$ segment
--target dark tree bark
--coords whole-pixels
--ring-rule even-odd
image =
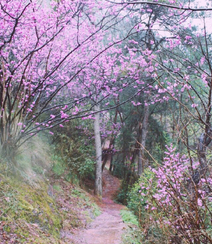
[[[205,123],[205,131],[201,136],[199,140],[198,148],[197,149],[197,153],[200,165],[196,171],[194,172],[192,177],[193,181],[197,184],[203,176],[207,173],[208,169],[208,166],[206,156],[206,152],[207,148],[211,142],[212,140],[212,128],[210,120],[211,118],[211,111],[212,87],[212,79],[210,76],[207,80],[210,88],[208,95],[208,100],[206,116]]]

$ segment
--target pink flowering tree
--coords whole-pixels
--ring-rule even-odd
[[[212,180],[211,175],[204,177],[196,184],[192,178],[192,171],[199,167],[199,163],[195,163],[191,168],[189,159],[176,152],[176,149],[172,147],[167,147],[164,159],[163,164],[156,169],[152,169],[155,178],[152,178],[148,187],[143,183],[141,183],[141,200],[146,210],[144,216],[151,227],[151,228],[155,228],[155,232],[159,231],[162,239],[169,240],[173,243],[178,243],[182,241],[186,241],[189,243],[210,243],[212,239],[211,234],[211,194]]]
[[[173,102],[177,104],[177,114],[173,114],[173,124],[176,137],[173,139],[179,144],[184,145],[192,163],[192,149],[197,149],[195,157],[199,160],[200,164],[193,174],[194,180],[196,183],[208,171],[207,153],[207,149],[211,141],[212,136],[211,131],[211,94],[212,88],[211,81],[212,73],[211,56],[212,54],[210,49],[211,35],[210,24],[207,20],[207,11],[211,11],[212,9],[207,7],[196,7],[195,3],[185,2],[183,4],[176,1],[167,1],[166,3],[159,1],[124,1],[115,4],[124,6],[130,11],[134,11],[137,17],[137,7],[142,12],[146,14],[145,16],[152,15],[158,11],[164,15],[158,14],[158,18],[150,19],[149,26],[149,30],[146,37],[146,43],[149,37],[151,45],[156,45],[157,49],[152,49],[144,50],[141,55],[145,58],[149,66],[145,69],[147,77],[151,77],[155,81],[153,86],[154,94],[151,99],[151,104],[164,103],[168,103]],[[205,11],[205,15],[197,13],[201,11]],[[155,32],[153,39],[151,34]],[[141,26],[143,25],[144,21],[142,21]],[[150,92],[149,88],[146,92]],[[194,25],[197,21],[197,26]],[[154,93],[157,89],[157,94]]]
[[[89,1],[63,1],[59,2],[51,1],[49,3],[34,1],[27,3],[23,1],[1,1],[0,17],[1,21],[0,36],[0,121],[0,149],[3,156],[15,163],[14,157],[20,145],[41,131],[46,130],[52,133],[51,128],[58,126],[62,127],[65,122],[75,118],[94,119],[95,123],[96,146],[98,173],[96,178],[100,187],[96,194],[101,195],[101,145],[99,117],[101,111],[113,109],[118,106],[107,106],[107,101],[116,96],[126,87],[140,81],[139,73],[147,64],[144,58],[131,51],[127,57],[122,55],[122,50],[119,45],[122,41],[137,32],[136,23],[127,26],[122,34],[113,33],[112,28],[119,26],[121,21],[126,19],[126,12],[121,12],[124,8],[107,2]],[[124,77],[128,74],[128,80]]]
[[[133,88],[134,94],[126,99],[123,103],[130,102],[136,106],[140,105],[133,98],[141,94],[145,95],[146,116],[143,122],[147,126],[143,128],[143,139],[139,142],[145,146],[148,119],[148,109],[149,103],[154,104],[173,100],[179,103],[181,120],[183,114],[185,118],[191,115],[191,120],[181,124],[183,132],[187,133],[190,124],[198,122],[199,127],[203,133],[199,133],[200,138],[196,158],[199,158],[200,166],[194,170],[192,180],[198,183],[208,170],[206,150],[211,141],[212,132],[210,123],[212,82],[210,39],[206,24],[196,32],[192,32],[190,24],[185,21],[192,16],[193,11],[211,10],[207,8],[195,9],[188,4],[182,6],[174,1],[163,2],[157,1],[148,2],[142,1],[129,2],[93,1],[52,1],[48,3],[35,1],[9,1],[3,0],[0,4],[0,143],[1,153],[8,158],[13,158],[19,146],[31,137],[44,130],[50,130],[56,126],[62,126],[67,121],[74,118],[95,119],[98,137],[98,148],[101,149],[101,143],[99,121],[98,117],[102,111],[116,109],[120,104],[111,105],[109,101],[119,96],[128,87]],[[186,146],[192,165],[194,161],[191,156],[190,142],[187,136]],[[131,37],[136,34],[143,35],[141,39],[135,40]],[[101,150],[96,157],[101,165]],[[193,55],[193,49],[197,49],[196,55]],[[123,49],[124,40],[127,45]],[[148,21],[143,23],[147,16]]]
[[[155,171],[156,189],[150,193],[151,183],[149,188],[142,186],[142,193],[147,199],[149,194],[151,199],[145,203],[150,217],[150,226],[152,221],[160,232],[161,231],[168,241],[172,243],[181,243],[184,241],[188,243],[211,243],[211,237],[210,223],[211,215],[211,172],[210,163],[207,150],[212,138],[211,121],[211,93],[212,89],[211,50],[210,46],[211,40],[210,24],[205,21],[205,17],[198,16],[202,21],[202,25],[193,29],[189,20],[192,20],[192,13],[212,9],[206,8],[196,8],[191,6],[190,2],[182,6],[175,1],[168,1],[164,3],[157,1],[148,2],[144,1],[132,1],[123,3],[123,1],[119,4],[136,7],[158,6],[170,9],[166,17],[163,27],[167,33],[157,52],[150,50],[143,55],[148,60],[148,64],[149,77],[155,80],[154,91],[158,91],[153,96],[152,103],[168,103],[172,101],[176,102],[179,113],[172,117],[176,118],[175,126],[176,144],[184,145],[182,150],[187,156],[176,153],[173,148],[169,147],[161,167],[158,164]],[[150,7],[147,12],[152,12]],[[158,25],[162,24],[159,19]],[[166,22],[169,18],[170,23]],[[147,194],[144,193],[148,190]]]
[[[0,138],[1,152],[7,157],[12,156],[18,147],[32,136],[43,130],[50,129],[58,125],[62,126],[64,122],[74,118],[85,117],[94,112],[94,105],[99,103],[113,93],[117,93],[118,89],[112,90],[99,67],[99,75],[94,73],[98,68],[99,64],[103,65],[105,71],[111,72],[110,66],[114,59],[105,58],[104,62],[100,60],[103,55],[107,56],[110,49],[116,44],[121,42],[122,38],[111,34],[110,28],[115,26],[123,18],[123,14],[119,17],[122,9],[105,2],[104,7],[97,1],[62,1],[58,3],[54,1],[40,3],[36,1],[24,2],[26,1],[1,1],[0,6],[0,100]],[[96,96],[104,90],[101,97]],[[98,80],[98,76],[102,77],[102,81]],[[130,28],[126,36],[131,32]]]

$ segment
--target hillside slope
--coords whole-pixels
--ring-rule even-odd
[[[54,244],[59,243],[63,244],[67,243],[64,237],[67,232],[71,233],[75,228],[84,227],[98,215],[100,214],[99,208],[95,203],[94,198],[80,188],[71,184],[62,178],[56,180],[53,176],[46,178],[34,174],[33,176],[37,181],[29,181],[19,176],[0,174],[0,244],[11,243],[23,243]]]

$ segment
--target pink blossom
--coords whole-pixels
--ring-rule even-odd
[[[61,119],[66,119],[70,116],[62,111],[60,111],[61,115]]]
[[[201,207],[203,206],[202,201],[202,200],[198,198],[197,201],[198,206]]]
[[[198,105],[199,104],[192,104],[191,107],[196,108]]]

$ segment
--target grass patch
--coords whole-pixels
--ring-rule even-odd
[[[124,222],[127,224],[135,225],[135,226],[139,227],[139,224],[137,218],[132,212],[127,209],[124,209],[120,211],[121,216]]]
[[[123,221],[127,224],[128,227],[127,228],[122,236],[122,244],[142,244],[142,240],[141,231],[139,227],[139,224],[137,218],[131,211],[127,209],[124,209],[120,211],[121,216]]]
[[[144,243],[142,241],[142,237],[140,229],[136,227],[132,228],[133,227],[128,227],[124,234],[122,236],[122,244],[140,244]]]

